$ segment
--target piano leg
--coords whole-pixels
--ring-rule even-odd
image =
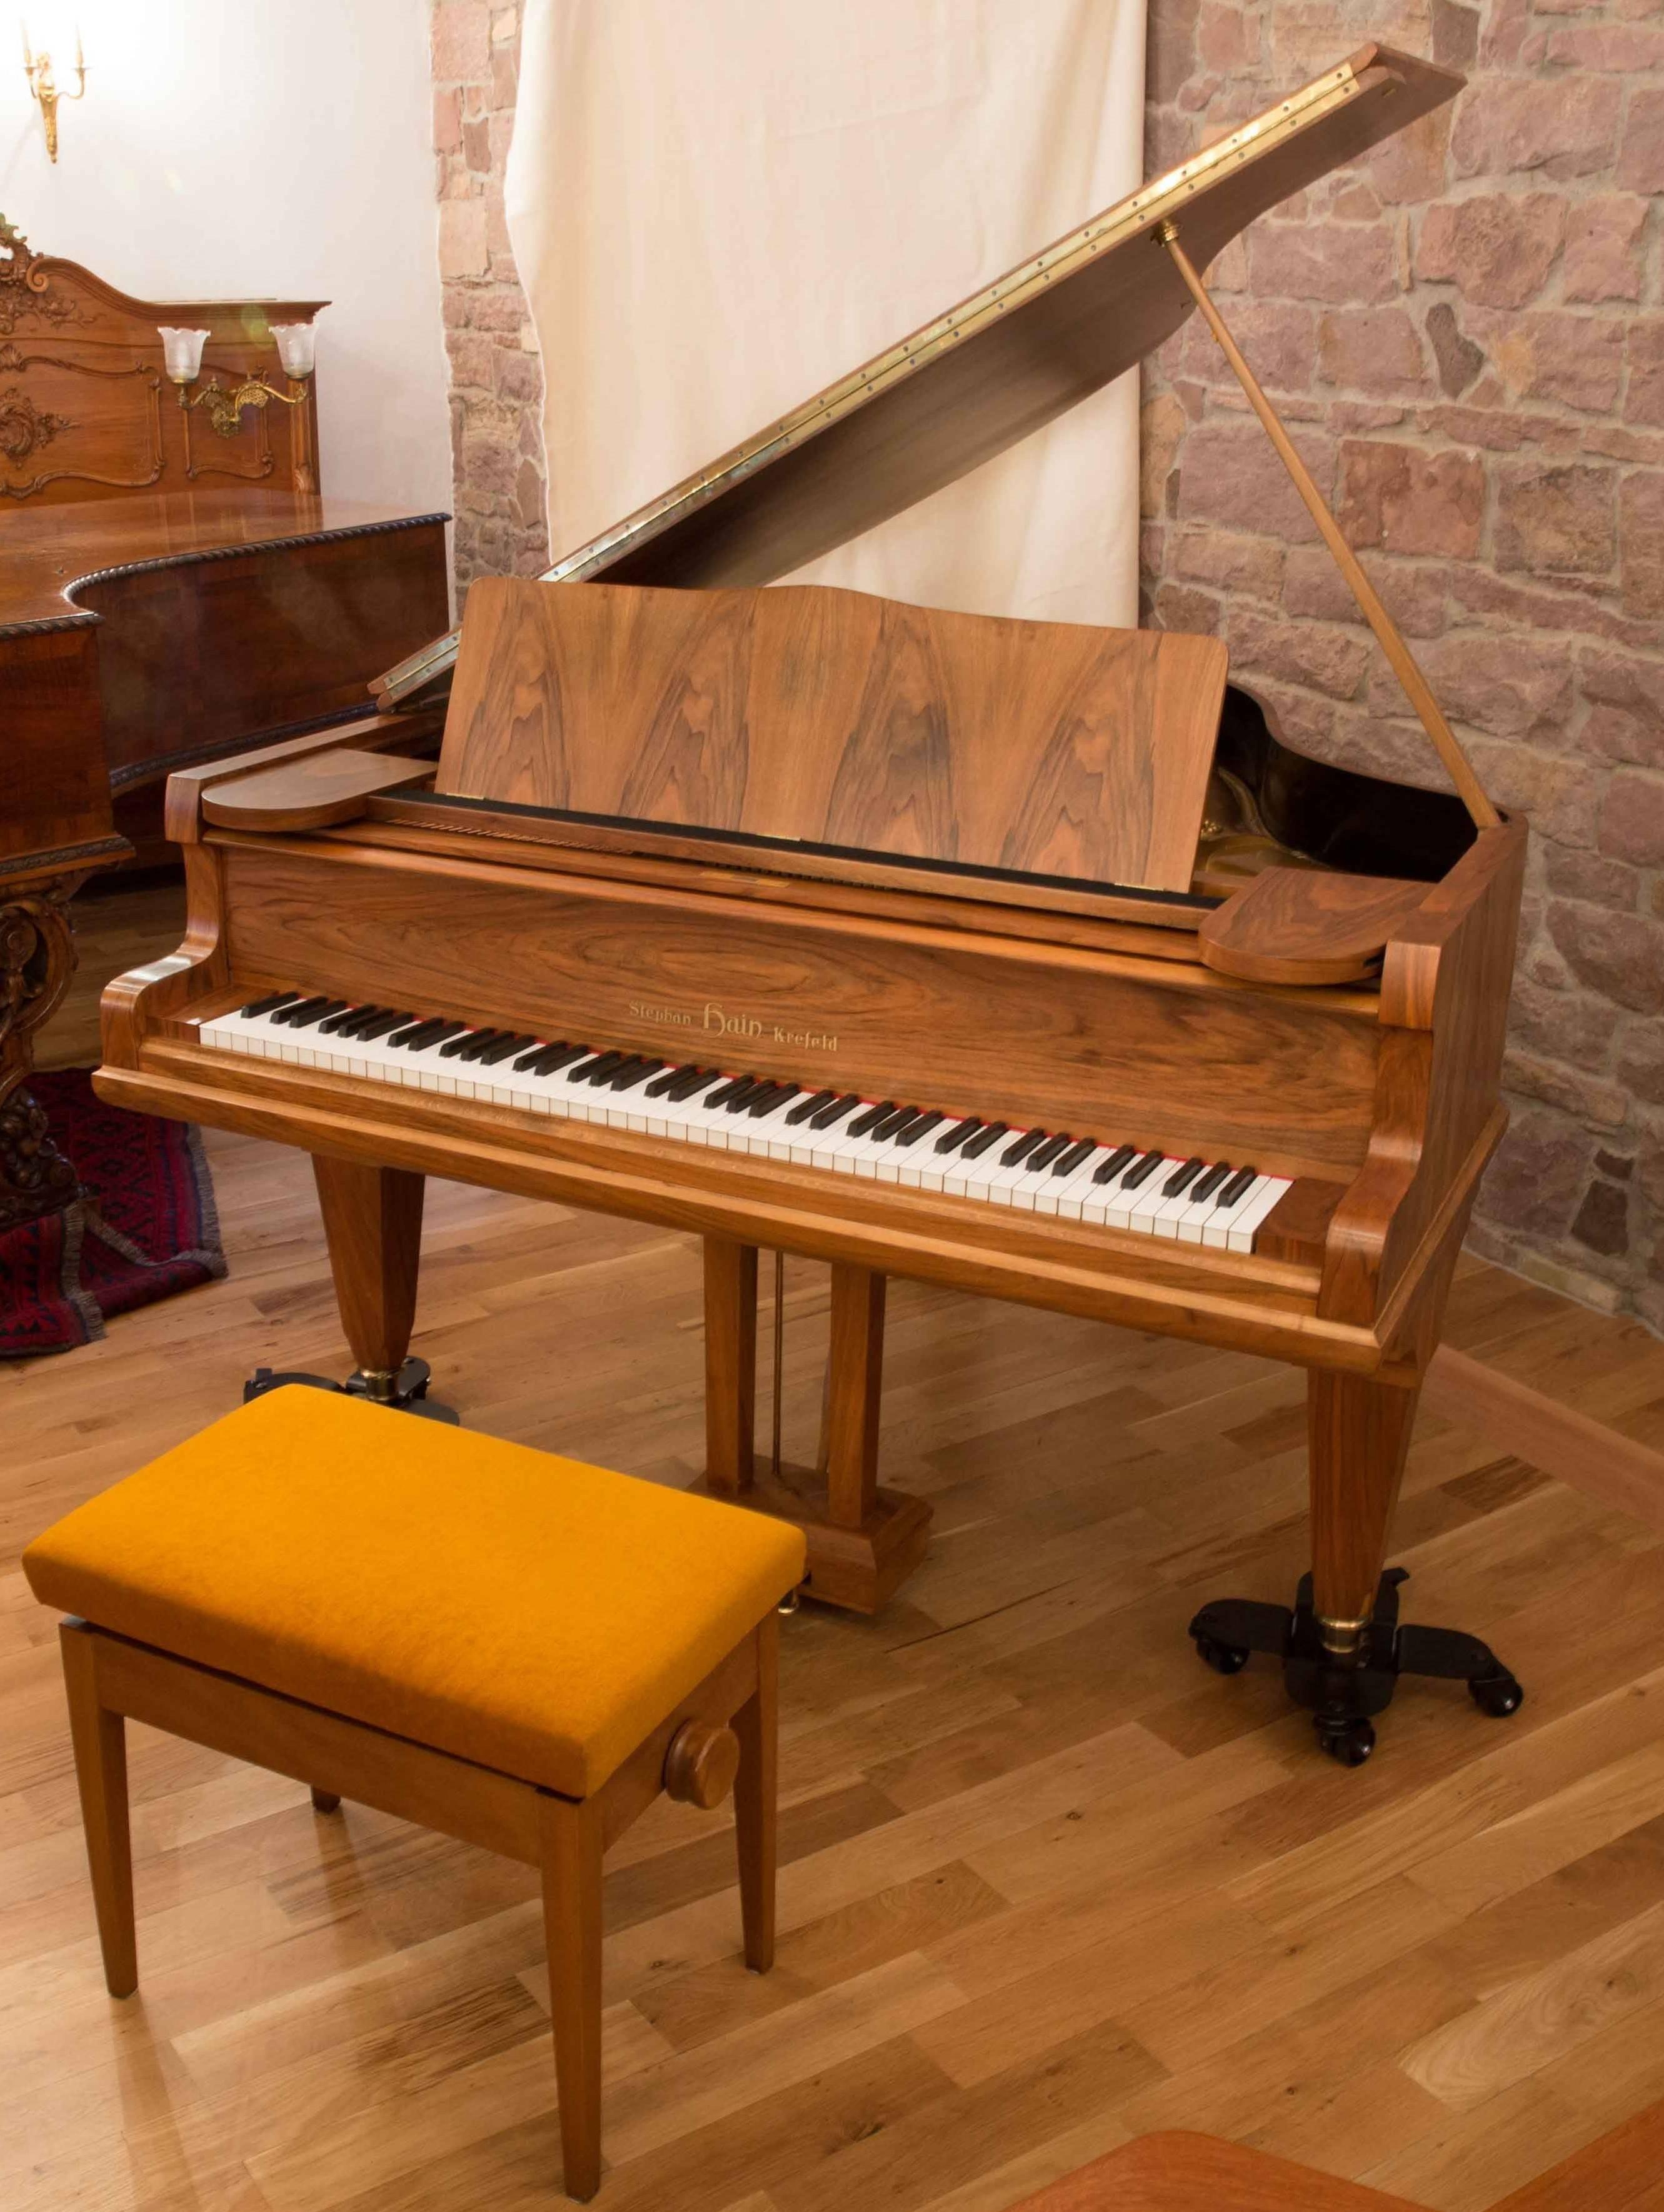
[[[877,1612],[917,1565],[926,1550],[932,1510],[926,1501],[880,1487],[877,1477],[885,1279],[867,1269],[840,1264],[832,1266],[828,1471],[823,1482],[812,1469],[784,1467],[778,1482],[758,1468],[755,1448],[757,1264],[756,1249],[719,1237],[705,1239],[707,1349],[707,1492],[792,1520],[803,1528],[808,1545],[806,1595],[866,1614]]]
[[[414,1323],[425,1181],[420,1174],[314,1155],[313,1164],[342,1325],[357,1366],[346,1389],[379,1402],[398,1404],[413,1395],[425,1395],[427,1372],[424,1364],[407,1361]],[[406,1376],[407,1365],[421,1368],[420,1376]]]
[[[1314,1607],[1324,1648],[1345,1660],[1357,1657],[1371,1619],[1419,1397],[1419,1380],[1406,1387],[1315,1368],[1308,1376],[1309,1480],[1313,1554]]]
[[[1199,1611],[1189,1626],[1200,1657],[1219,1674],[1235,1674],[1254,1650],[1280,1657],[1290,1698],[1311,1711],[1320,1747],[1344,1765],[1361,1765],[1376,1748],[1373,1719],[1390,1704],[1401,1675],[1465,1681],[1473,1702],[1495,1718],[1516,1712],[1524,1694],[1509,1670],[1482,1641],[1461,1632],[1399,1623],[1399,1589],[1408,1574],[1382,1568],[1421,1389],[1418,1376],[1405,1385],[1314,1369],[1309,1377],[1309,1472],[1314,1569],[1301,1582],[1293,1608],[1248,1600],[1216,1600]]]
[[[84,872],[0,894],[0,1232],[64,1210],[82,1194],[76,1170],[52,1144],[45,1112],[26,1086],[32,1066],[31,1037],[60,1002],[73,972],[74,957],[68,902],[84,878]]]

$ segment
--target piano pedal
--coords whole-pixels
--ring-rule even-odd
[[[1483,1641],[1461,1632],[1398,1624],[1398,1590],[1408,1571],[1392,1568],[1381,1579],[1372,1620],[1356,1659],[1340,1659],[1324,1647],[1312,1603],[1311,1577],[1302,1577],[1294,1608],[1236,1598],[1216,1601],[1195,1614],[1188,1631],[1204,1662],[1222,1674],[1235,1674],[1255,1651],[1281,1658],[1288,1695],[1294,1703],[1311,1711],[1319,1747],[1343,1765],[1361,1766],[1376,1749],[1374,1718],[1389,1705],[1402,1675],[1465,1681],[1473,1701],[1492,1717],[1507,1717],[1518,1711],[1525,1695],[1518,1680]]]
[[[392,1380],[390,1392],[374,1389],[372,1378],[356,1371],[341,1383],[326,1376],[301,1370],[275,1370],[260,1367],[244,1385],[242,1397],[244,1404],[276,1389],[289,1385],[300,1385],[349,1395],[453,1425],[460,1425],[456,1410],[427,1398],[432,1372],[427,1362],[415,1357],[408,1358]]]

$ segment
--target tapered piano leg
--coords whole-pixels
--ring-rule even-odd
[[[755,1449],[757,1253],[754,1247],[714,1237],[705,1239],[707,1492],[789,1519],[803,1528],[808,1547],[806,1595],[866,1614],[877,1612],[924,1556],[932,1511],[926,1501],[879,1487],[877,1478],[885,1278],[859,1267],[834,1265],[832,1272],[828,1468],[824,1481],[811,1469],[784,1466],[778,1481],[757,1464]]]
[[[313,1167],[342,1324],[358,1369],[351,1384],[360,1394],[385,1402],[397,1400],[414,1324],[424,1188],[422,1176],[398,1169],[365,1165],[317,1154]]]
[[[885,1276],[857,1266],[836,1263],[832,1266],[828,1419],[828,1516],[836,1528],[859,1529],[871,1518],[878,1502],[878,1458],[886,1287]]]
[[[1309,1375],[1309,1474],[1313,1553],[1313,1601],[1324,1647],[1347,1657],[1357,1652],[1371,1618],[1419,1399],[1419,1381],[1404,1386],[1315,1368]]]
[[[724,1238],[704,1239],[704,1283],[706,1327],[707,1486],[715,1494],[733,1498],[751,1488],[754,1480],[758,1253],[756,1248]]]

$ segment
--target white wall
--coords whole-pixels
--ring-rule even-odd
[[[60,108],[60,160],[47,163],[39,112],[28,94],[13,9],[0,42],[0,206],[36,251],[67,256],[138,297],[279,296],[331,299],[317,324],[322,484],[329,494],[416,511],[450,509],[451,470],[431,137],[427,0],[19,0],[33,44],[51,46],[60,87],[68,82],[78,21],[88,69],[85,100]]]

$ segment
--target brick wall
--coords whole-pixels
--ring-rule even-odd
[[[1455,104],[1263,222],[1219,258],[1212,280],[1224,309],[1499,803],[1529,814],[1534,834],[1507,1081],[1515,1121],[1481,1196],[1475,1246],[1592,1303],[1664,1320],[1664,345],[1657,193],[1664,190],[1664,33],[1658,0],[1151,0],[1148,131],[1151,169],[1163,168],[1371,35],[1460,67],[1470,83]],[[1345,762],[1430,781],[1428,747],[1205,331],[1195,318],[1149,368],[1144,400],[1146,618],[1228,637],[1237,671],[1272,703],[1294,743]]]
[[[451,386],[455,568],[459,592],[478,574],[535,574],[549,566],[545,469],[541,427],[542,369],[535,332],[513,259],[502,209],[503,173],[513,119],[519,58],[519,9],[491,0],[436,0],[431,26],[440,270]]]
[[[1534,836],[1508,1079],[1515,1125],[1483,1194],[1474,1245],[1587,1301],[1664,1322],[1664,346],[1657,194],[1664,188],[1664,0],[1151,0],[1149,169],[1162,169],[1372,36],[1454,64],[1471,80],[1460,101],[1259,225],[1212,272],[1223,307],[1500,803],[1531,815]],[[1144,410],[1145,619],[1226,635],[1238,670],[1273,707],[1291,741],[1326,756],[1430,781],[1429,750],[1206,333],[1194,319],[1148,368]],[[516,10],[486,0],[438,0],[434,23],[443,266],[456,438],[459,575],[545,566],[537,360],[502,225],[500,185],[515,93]]]

